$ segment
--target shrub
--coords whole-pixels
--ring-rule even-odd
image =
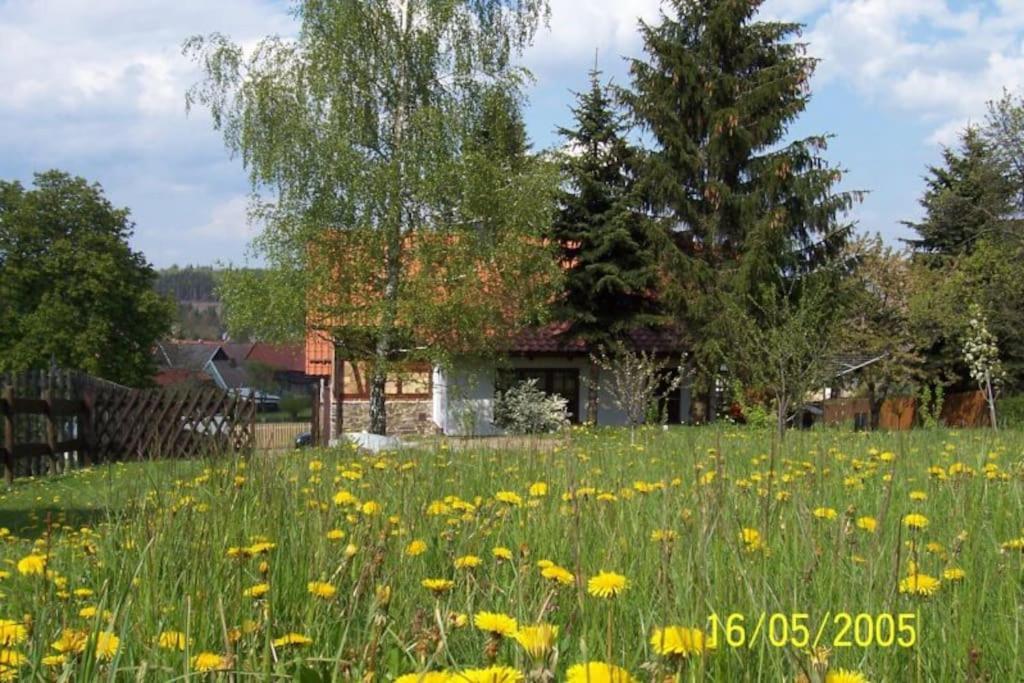
[[[527,434],[548,433],[556,431],[568,424],[567,402],[565,398],[557,395],[548,395],[537,387],[536,379],[530,379],[521,382],[504,391],[497,394],[494,409],[494,424],[508,432],[518,434]]]
[[[997,405],[997,413],[1001,424],[1009,428],[1020,428],[1024,427],[1024,394],[1004,397],[998,400]]]

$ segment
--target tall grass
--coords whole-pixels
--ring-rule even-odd
[[[735,429],[684,428],[644,432],[634,446],[622,430],[577,431],[556,448],[451,452],[444,447],[371,457],[341,449],[238,461],[120,466],[29,485],[0,499],[0,514],[33,506],[49,510],[49,520],[27,512],[0,547],[8,578],[0,582],[0,618],[28,623],[28,639],[10,647],[26,656],[16,675],[24,680],[198,680],[193,657],[205,651],[229,657],[229,671],[217,675],[339,680],[484,666],[490,660],[540,675],[514,639],[494,643],[471,622],[477,611],[504,612],[525,625],[543,621],[558,625],[557,660],[547,662],[559,681],[576,662],[611,659],[639,680],[660,680],[677,671],[683,680],[734,681],[822,680],[825,668],[854,670],[873,681],[1024,680],[1021,613],[1024,585],[1024,553],[1001,546],[1024,535],[1024,434],[1011,432],[925,430],[906,434],[792,433],[780,447],[765,433]],[[717,650],[685,660],[659,658],[649,641],[654,628],[675,624],[707,630],[711,616],[745,615],[743,643],[733,648],[719,632]],[[916,645],[836,647],[836,614],[915,614]],[[97,661],[90,649],[52,667],[42,664],[63,629],[114,632],[121,642],[110,660]],[[752,637],[760,615],[806,613],[812,638],[825,619],[816,666],[808,647],[772,644],[765,628]],[[586,593],[586,580],[602,569],[623,574],[630,586],[608,601]],[[910,563],[942,583],[931,597],[903,594],[898,589]],[[574,585],[563,586],[542,578],[537,562],[551,560],[576,575]],[[49,575],[20,575],[15,563],[32,552],[46,556]],[[163,649],[154,640],[164,631],[186,632],[186,651]],[[265,540],[275,547],[253,557],[228,558],[228,550]],[[317,579],[338,588],[331,601],[311,596],[306,584]],[[420,585],[424,578],[454,579],[452,590],[436,596]],[[275,646],[273,641],[289,632],[311,638],[307,646]],[[923,513],[930,524],[921,532],[901,523],[908,513]],[[743,529],[756,529],[766,547],[755,549],[741,541]],[[271,587],[263,600],[244,597],[244,590],[265,581]],[[483,559],[476,569],[455,569],[455,560],[470,554]],[[498,491],[516,492],[523,505],[495,500]],[[423,555],[405,554],[414,538],[427,543]],[[877,521],[874,533],[856,527],[864,515]],[[339,491],[349,491],[359,503],[335,504]],[[964,570],[962,582],[942,578],[950,567]],[[511,562],[493,557],[495,546],[513,551]],[[531,484],[547,483],[547,496],[530,496]],[[651,540],[657,530],[673,531],[668,540]],[[104,513],[74,517],[84,509]]]

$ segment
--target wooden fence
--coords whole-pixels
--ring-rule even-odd
[[[0,376],[0,453],[5,481],[9,486],[16,476],[45,475],[99,462],[133,459],[192,457],[209,454],[250,452],[255,446],[254,420],[257,406],[253,401],[210,387],[172,387],[157,389],[131,389],[72,371],[46,370]]]
[[[254,426],[255,430],[255,449],[260,450],[273,450],[294,449],[295,441],[300,434],[308,432],[312,434],[312,425],[308,422],[286,422],[284,423],[258,423]]]
[[[948,394],[945,398],[940,417],[941,424],[951,427],[984,427],[989,425],[988,408],[983,394],[979,391]],[[836,425],[862,422],[866,427],[870,410],[868,399],[863,398],[849,398],[824,401],[824,424]],[[892,430],[909,430],[917,424],[917,399],[913,397],[894,397],[883,402],[880,418],[880,428]]]

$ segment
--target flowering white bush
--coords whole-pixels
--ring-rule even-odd
[[[1003,379],[1004,373],[1001,365],[996,337],[988,330],[986,318],[978,305],[974,303],[971,307],[963,349],[963,356],[972,378],[984,392],[989,408],[992,427],[996,428],[995,402],[997,390]]]
[[[550,433],[559,430],[568,424],[567,401],[563,396],[547,394],[538,388],[536,379],[529,379],[521,382],[504,391],[497,394],[494,409],[494,424],[510,433],[523,434]]]

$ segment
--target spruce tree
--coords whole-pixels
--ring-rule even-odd
[[[565,141],[562,168],[566,183],[559,197],[559,211],[553,226],[553,236],[559,245],[566,265],[565,294],[560,303],[558,318],[570,323],[572,336],[590,342],[595,346],[623,340],[636,328],[661,323],[655,293],[659,274],[650,239],[650,221],[644,213],[637,185],[638,151],[627,142],[625,119],[600,81],[600,71],[592,70],[589,90],[577,95],[577,103],[572,108],[574,126],[557,129]]]
[[[852,227],[839,221],[859,195],[833,191],[842,173],[823,159],[827,136],[787,140],[788,129],[809,104],[808,84],[816,63],[797,40],[802,28],[797,24],[755,20],[762,0],[669,0],[658,24],[640,23],[647,58],[631,60],[632,90],[625,95],[638,121],[655,143],[644,169],[643,184],[664,224],[668,249],[661,250],[673,263],[672,301],[695,342],[694,356],[708,381],[721,365],[724,336],[715,327],[726,294],[746,300],[770,282],[798,295],[799,291],[790,281],[822,267],[840,254]]]
[[[656,298],[658,272],[650,238],[651,224],[644,212],[637,184],[638,151],[628,143],[624,116],[600,81],[600,73],[596,68],[590,72],[590,89],[577,94],[576,104],[571,108],[574,125],[557,129],[566,142],[561,164],[566,184],[559,196],[559,209],[552,231],[566,265],[564,295],[557,308],[557,317],[570,324],[569,338],[585,340],[594,349],[629,341],[631,332],[641,327],[658,325],[663,321]],[[596,421],[598,368],[592,365],[587,420]]]
[[[926,190],[920,202],[926,214],[920,222],[904,222],[918,233],[919,239],[907,241],[917,253],[933,265],[940,263],[943,258],[970,254],[981,239],[1001,236],[1003,226],[1013,215],[1016,190],[1006,173],[1006,168],[997,159],[992,149],[978,129],[971,127],[963,131],[958,148],[948,148],[943,151],[943,163],[939,166],[932,166],[926,179]]]

